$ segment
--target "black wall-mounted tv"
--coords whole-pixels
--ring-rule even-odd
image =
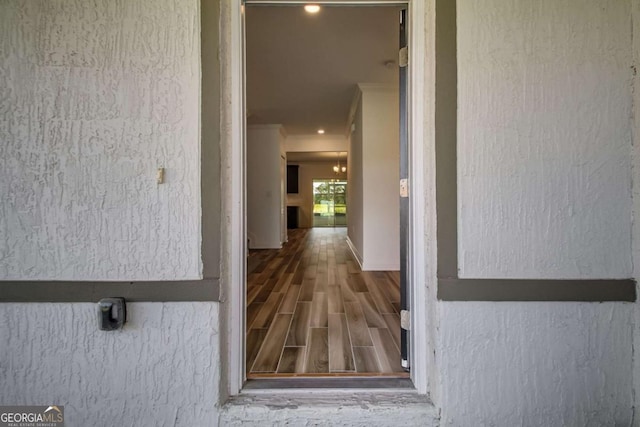
[[[291,194],[295,194],[299,193],[298,177],[299,167],[298,165],[287,165],[287,193]]]

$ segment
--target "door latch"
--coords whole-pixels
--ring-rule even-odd
[[[408,196],[408,179],[401,179],[400,182],[400,197],[403,198],[407,198]]]

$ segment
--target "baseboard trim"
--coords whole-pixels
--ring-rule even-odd
[[[364,271],[363,268],[363,264],[361,255],[360,255],[352,241],[350,240],[349,236],[347,236],[346,241],[349,248],[360,268],[360,269]]]

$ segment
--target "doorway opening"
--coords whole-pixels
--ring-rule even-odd
[[[325,179],[313,179],[313,201],[314,205],[313,210],[313,227],[347,227],[347,180]]]
[[[250,252],[247,267],[246,296],[246,378],[327,375],[408,377],[406,361],[407,347],[399,319],[406,306],[406,261],[401,263],[401,230],[407,230],[408,216],[401,225],[398,188],[401,166],[400,127],[407,124],[406,111],[398,108],[407,84],[399,76],[398,51],[400,6],[387,4],[376,7],[323,7],[318,16],[305,15],[302,7],[284,7],[246,4],[247,110],[247,234]],[[292,180],[282,175],[256,174],[261,169],[276,170],[276,160],[288,160],[290,152],[331,152],[347,152],[350,166],[327,164],[325,170],[346,173],[345,179],[313,179],[312,186],[298,185],[301,193],[296,197],[277,189]],[[304,212],[307,193],[312,201],[311,218],[299,218],[303,228],[289,230],[278,242],[277,224],[295,223],[281,217],[290,212]],[[253,225],[262,222],[262,229],[272,236],[270,243],[255,244],[261,232]],[[352,48],[343,57],[330,59],[342,44]],[[324,26],[332,17],[335,24],[331,30]],[[302,177],[303,162],[296,164]]]
[[[408,172],[409,216],[408,227],[409,249],[407,259],[409,273],[410,335],[409,357],[411,383],[418,393],[427,394],[433,371],[428,368],[435,363],[433,348],[435,328],[433,320],[426,310],[432,295],[435,272],[435,183],[433,173],[428,172],[435,170],[435,49],[435,2],[407,0],[409,13],[407,82],[408,92],[408,148],[409,168]],[[245,2],[238,0],[223,4],[226,8],[221,8],[220,59],[222,78],[221,90],[228,107],[222,109],[221,119],[223,124],[221,144],[222,156],[222,204],[225,224],[221,246],[223,253],[222,290],[226,295],[226,304],[221,304],[221,319],[228,326],[221,330],[221,365],[224,371],[226,394],[233,396],[252,384],[247,382],[246,367],[246,290],[244,284],[247,277],[246,265],[247,243],[246,239],[245,162],[245,127],[247,112],[245,97],[244,32],[244,16]],[[366,4],[388,4],[401,2],[369,0]],[[280,380],[269,386],[276,389],[288,387]],[[342,387],[325,383],[324,387]],[[325,4],[324,0],[319,0],[315,3]]]

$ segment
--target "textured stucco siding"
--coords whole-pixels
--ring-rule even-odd
[[[98,330],[96,304],[0,304],[0,405],[40,405],[57,404],[65,406],[66,426],[206,426],[216,424],[219,374],[218,332],[217,327],[218,303],[129,303],[129,318],[123,330],[107,332]]]
[[[494,426],[619,426],[631,424],[633,399],[632,369],[633,305],[626,303],[456,303],[440,303],[441,334],[438,355],[443,383],[441,393],[442,425],[463,426],[481,425]]]
[[[26,1],[8,0],[0,2],[0,201],[0,279],[114,280],[193,279],[201,277],[200,242],[200,152],[199,143],[200,51],[199,1],[195,0],[127,1],[92,0]],[[156,168],[166,167],[166,184],[156,185]]]
[[[629,1],[571,0],[516,1],[489,0],[481,2],[459,1],[457,7],[458,61],[458,163],[459,265],[461,277],[478,278],[627,278],[632,276],[631,247],[631,121],[632,103],[631,80],[631,10]]]
[[[640,90],[638,89],[640,82],[640,76],[637,71],[640,66],[640,39],[636,30],[633,39],[633,60],[635,72],[633,78],[633,104],[634,108],[633,113],[633,150],[632,154],[633,166],[632,170],[633,174],[633,210],[634,216],[632,236],[633,248],[632,246],[634,273],[633,277],[638,281],[640,277],[640,108]],[[635,351],[633,376],[634,382],[634,401],[636,425],[640,425],[640,355],[637,353],[640,348],[640,305],[636,303],[634,306],[634,334],[633,343]],[[635,28],[640,28],[640,0],[632,0],[632,12],[633,24]]]

